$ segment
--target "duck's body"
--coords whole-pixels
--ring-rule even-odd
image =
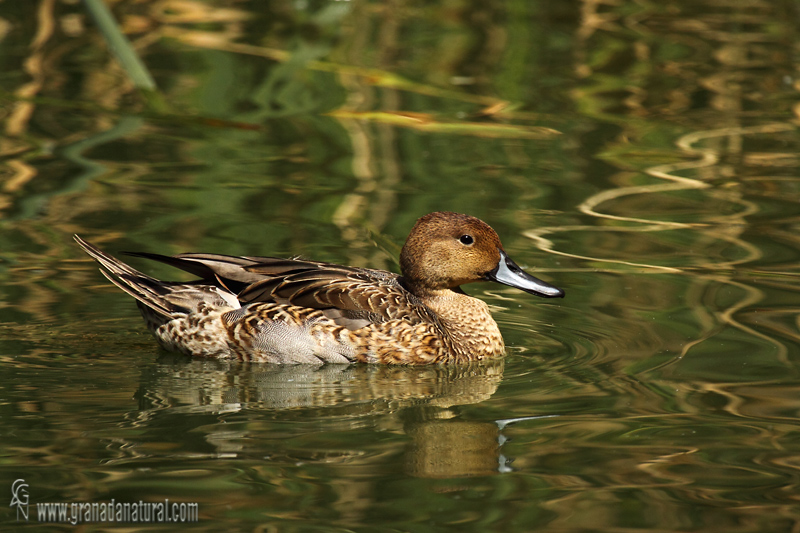
[[[525,273],[507,257],[494,230],[477,218],[451,213],[433,213],[421,218],[412,230],[401,255],[402,274],[302,260],[261,257],[237,257],[208,254],[183,254],[173,257],[150,254],[134,254],[167,263],[197,275],[201,279],[188,283],[163,282],[143,274],[75,236],[81,247],[103,267],[102,272],[117,286],[135,298],[147,323],[163,347],[192,355],[277,363],[353,363],[424,364],[468,361],[500,356],[505,352],[502,336],[485,303],[462,292],[460,284],[490,279],[547,297],[563,297],[563,292]]]

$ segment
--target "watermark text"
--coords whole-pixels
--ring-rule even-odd
[[[60,502],[31,503],[27,484],[24,479],[17,479],[12,486],[12,499],[10,505],[17,510],[17,521],[30,521],[29,506],[35,506],[35,517],[39,522],[48,523],[82,524],[99,523],[184,523],[197,522],[199,518],[199,503],[172,502],[168,499],[161,501],[118,502],[114,499],[105,502],[89,503],[74,502],[70,503]]]

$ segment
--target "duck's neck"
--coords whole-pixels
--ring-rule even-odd
[[[504,343],[498,327],[492,316],[486,303],[478,299],[469,296],[458,288],[454,290],[449,289],[433,291],[427,294],[424,299],[427,306],[437,314],[454,343],[453,348],[459,359],[472,360],[499,356],[504,353]]]

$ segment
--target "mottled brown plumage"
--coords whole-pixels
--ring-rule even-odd
[[[101,265],[104,276],[136,299],[146,321],[163,347],[192,355],[280,363],[351,363],[424,364],[468,361],[500,356],[505,351],[502,337],[484,302],[466,295],[459,286],[476,281],[495,281],[546,297],[563,297],[563,292],[525,273],[507,257],[495,231],[477,218],[454,213],[438,212],[419,218],[401,252],[401,275],[383,271],[293,259],[262,257],[236,257],[213,254],[183,254],[172,257],[146,253],[130,254],[163,262],[196,275],[199,280],[187,283],[165,282],[146,276],[76,236],[77,243]]]

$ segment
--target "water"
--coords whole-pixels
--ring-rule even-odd
[[[114,59],[80,3],[46,1],[0,4],[3,58],[0,204],[0,490],[10,496],[16,478],[29,484],[29,529],[46,528],[36,519],[36,502],[197,502],[200,529],[288,531],[796,531],[799,517],[800,439],[798,175],[798,8],[796,2],[579,2],[511,1],[496,3],[269,2],[121,2],[113,10],[156,82],[161,96],[147,103]],[[398,248],[418,216],[443,208],[473,214],[495,226],[514,260],[568,292],[564,301],[545,300],[487,283],[466,288],[492,305],[510,350],[505,360],[446,368],[323,367],[316,369],[195,360],[158,349],[129,298],[108,284],[70,239],[75,232],[109,251],[197,252],[304,257],[395,270]],[[1,504],[0,525],[20,528],[17,508]],[[180,277],[166,266],[136,262],[152,276]],[[164,523],[136,527],[168,530]]]

